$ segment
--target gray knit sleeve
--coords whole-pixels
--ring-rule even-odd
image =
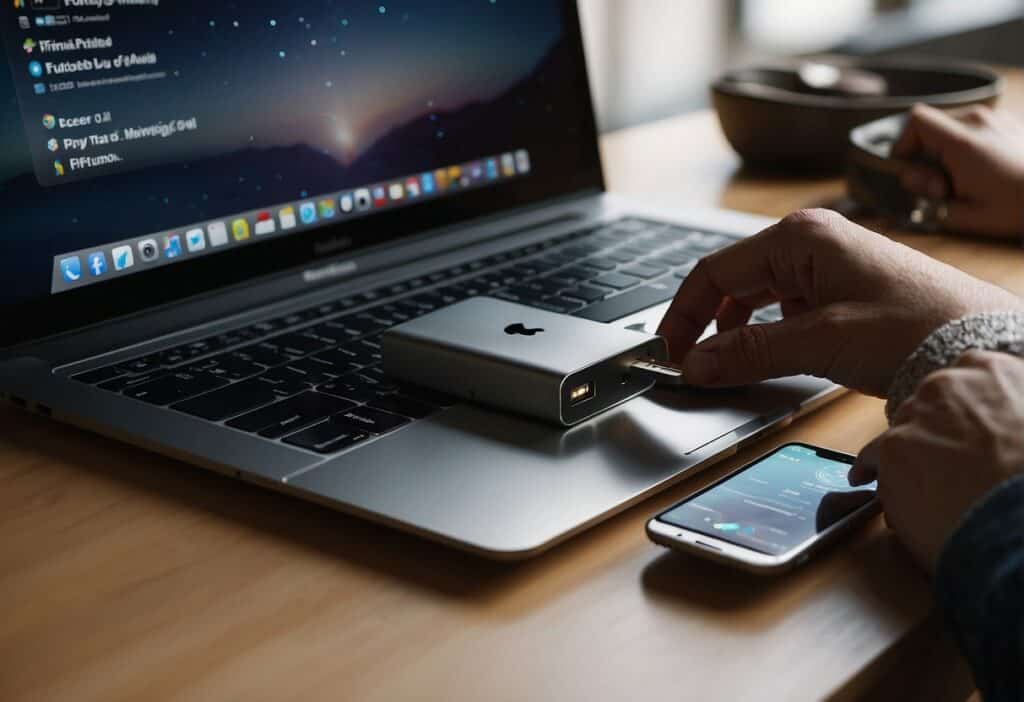
[[[1024,312],[996,312],[970,315],[948,323],[936,330],[910,355],[897,372],[889,389],[885,413],[890,420],[902,402],[912,395],[923,378],[933,372],[951,365],[965,352],[971,349],[997,351],[1024,357]]]

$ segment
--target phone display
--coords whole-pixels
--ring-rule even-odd
[[[657,521],[772,556],[781,556],[800,547],[873,502],[875,498],[875,483],[854,488],[849,485],[847,476],[854,459],[847,455],[802,444],[786,444],[658,516]]]

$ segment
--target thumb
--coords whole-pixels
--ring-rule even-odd
[[[836,340],[831,338],[825,329],[813,330],[821,315],[811,312],[773,323],[748,325],[722,332],[697,345],[682,360],[682,370],[688,384],[700,386],[727,386],[748,384],[767,379],[808,373],[820,375],[837,347]]]
[[[867,484],[877,479],[880,456],[879,446],[882,435],[880,435],[864,446],[858,455],[856,461],[848,474],[849,484],[854,487]]]

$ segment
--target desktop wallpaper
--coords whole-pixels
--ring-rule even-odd
[[[5,42],[8,68],[0,73],[0,274],[3,303],[48,294],[54,254],[162,231],[248,209],[288,202],[525,146],[535,153],[535,170],[557,159],[578,157],[571,143],[584,115],[564,87],[575,75],[570,49],[563,37],[562,3],[537,0],[465,0],[461,2],[343,2],[336,0],[240,3],[163,0],[156,5],[112,8],[106,23],[26,30],[6,2],[0,28]],[[42,186],[36,169],[49,163],[44,146],[62,129],[47,130],[42,115],[111,114],[111,130],[193,117],[199,128],[167,138],[155,137],[117,146],[125,158],[120,166]],[[105,55],[128,53],[156,58],[135,73],[162,73],[163,78],[32,95],[34,52],[22,53],[27,37],[111,36],[114,46]],[[58,79],[82,80],[97,77],[95,71]],[[77,9],[70,14],[98,14]]]

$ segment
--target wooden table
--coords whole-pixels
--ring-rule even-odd
[[[965,670],[933,615],[928,583],[879,522],[790,577],[771,580],[744,575],[653,547],[643,536],[644,519],[777,442],[796,438],[854,452],[884,427],[880,401],[850,394],[785,431],[532,561],[520,565],[494,564],[10,409],[0,409],[0,700],[405,700],[588,700],[963,699],[970,693]],[[610,189],[662,202],[711,204],[772,215],[833,200],[843,191],[838,180],[765,179],[745,174],[722,138],[712,113],[701,112],[606,136],[603,148]],[[1024,253],[1007,245],[910,234],[898,238],[975,273],[1024,293]],[[1024,112],[1024,77],[1012,73],[1010,104]]]

